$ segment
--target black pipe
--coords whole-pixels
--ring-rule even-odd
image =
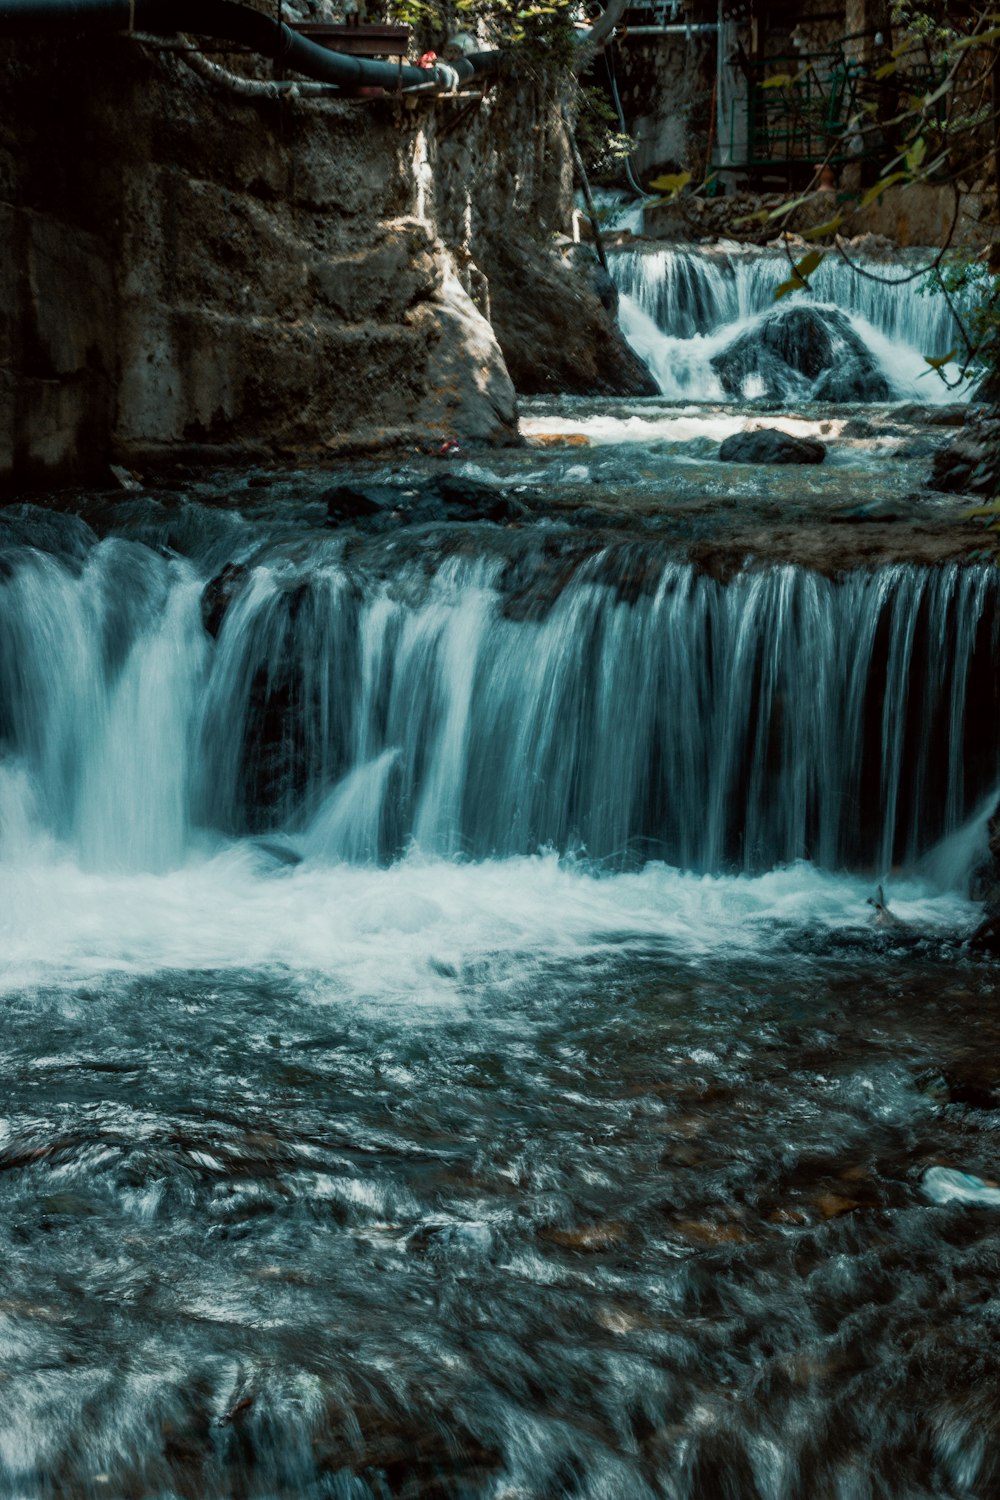
[[[0,32],[37,32],[48,27],[96,29],[118,32],[134,29],[157,34],[189,32],[238,43],[262,55],[281,61],[285,67],[311,78],[349,89],[361,87],[411,88],[446,79],[436,71],[334,53],[294,31],[289,25],[230,0],[0,0]],[[496,69],[499,53],[480,53],[451,65],[462,82],[478,73]]]

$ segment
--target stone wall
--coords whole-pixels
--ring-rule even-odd
[[[434,168],[438,222],[469,291],[490,320],[517,391],[527,395],[552,393],[650,395],[658,390],[648,371],[626,344],[616,323],[617,294],[589,247],[576,246],[565,232],[573,212],[573,177],[566,119],[559,89],[529,74],[523,78],[499,82],[470,112],[463,129],[453,129],[446,102],[438,108]]]
[[[145,469],[175,460],[223,461],[275,456],[308,459],[360,449],[461,440],[495,442],[516,438],[516,399],[497,338],[486,317],[489,250],[488,226],[521,215],[519,235],[540,201],[549,204],[546,226],[569,221],[565,145],[556,132],[536,139],[533,126],[554,106],[528,100],[528,151],[501,159],[525,138],[513,119],[526,107],[515,88],[486,101],[243,97],[195,73],[179,54],[120,37],[80,37],[46,48],[32,42],[6,46],[0,66],[0,225],[7,253],[0,262],[0,485],[12,486],[99,473],[110,461]],[[614,347],[623,343],[585,277],[571,283]],[[633,390],[643,377],[622,353]],[[544,255],[563,274],[551,243]]]
[[[718,44],[714,33],[630,35],[627,31],[623,42],[616,49],[616,70],[619,92],[629,131],[637,144],[631,161],[641,183],[659,174],[690,170],[698,183],[704,178],[708,156],[711,102]]]

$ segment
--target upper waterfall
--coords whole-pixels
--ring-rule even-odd
[[[916,399],[932,402],[954,399],[954,394],[928,367],[925,356],[939,358],[957,345],[955,320],[945,298],[924,292],[911,264],[858,259],[855,265],[829,253],[810,278],[810,288],[775,303],[776,289],[789,277],[792,263],[782,250],[745,249],[734,245],[715,249],[676,247],[619,250],[610,259],[610,268],[621,295],[620,320],[630,343],[649,365],[664,395],[678,399],[721,400],[742,398],[856,400]],[[806,338],[813,343],[825,327],[830,347],[817,358],[814,347],[779,361],[769,384],[756,366],[737,384],[725,374],[728,355],[738,340],[768,338],[768,331],[800,307],[814,310]],[[832,369],[838,374],[839,384],[819,379]],[[857,366],[843,382],[845,357]]]

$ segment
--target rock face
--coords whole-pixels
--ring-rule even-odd
[[[740,398],[757,397],[776,402],[790,396],[837,402],[886,400],[891,394],[887,381],[846,316],[837,309],[804,305],[772,309],[711,360],[726,393]]]
[[[441,129],[434,174],[438,221],[446,241],[454,247],[460,275],[489,318],[516,389],[523,394],[655,395],[658,389],[647,368],[629,347],[616,322],[617,292],[588,245],[573,245],[563,233],[571,218],[573,177],[566,127],[557,100],[539,86],[525,86],[512,98],[509,87],[492,88],[468,131]]]
[[[579,269],[528,242],[508,243],[497,240],[482,250],[482,261],[490,280],[493,324],[514,384],[522,394],[656,395],[659,389],[646,366],[621,338],[613,313],[595,292],[602,275],[596,257],[581,277]]]
[[[935,453],[929,478],[930,487],[939,491],[991,498],[1000,490],[1000,419],[995,410],[987,410],[972,413],[965,429],[948,446]]]
[[[777,429],[766,428],[733,434],[720,445],[719,457],[722,461],[761,464],[819,464],[825,460],[826,446],[817,440],[798,437]]]
[[[517,87],[499,86],[469,115],[466,100],[245,97],[191,70],[181,57],[119,36],[61,38],[42,46],[28,39],[6,44],[0,66],[0,227],[6,252],[0,265],[0,487],[93,476],[113,461],[146,470],[168,462],[322,458],[345,451],[438,446],[447,439],[500,443],[517,439],[515,383],[532,390],[515,313],[525,274],[548,278],[534,305],[536,347],[551,347],[553,379],[632,391],[643,376],[585,275],[572,273],[542,239],[535,264],[491,254],[507,226],[545,209],[544,225],[566,227],[570,205],[565,139],[557,109]],[[562,353],[570,324],[606,334],[589,373]],[[533,121],[552,122],[533,153]],[[491,327],[489,276],[495,276],[496,320]],[[245,58],[228,60],[233,68],[269,70]]]

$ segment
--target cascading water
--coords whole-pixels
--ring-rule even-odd
[[[80,497],[92,523],[26,506],[0,512],[0,1500],[514,1500],[815,1500],[950,1500],[996,1492],[995,1205],[1000,1038],[991,963],[967,940],[984,915],[974,896],[997,831],[999,576],[924,496],[911,418],[869,443],[819,408],[831,461],[803,473],[719,463],[717,440],[746,420],[736,399],[722,417],[573,406],[546,413],[569,446],[420,461],[376,478],[365,520],[343,524],[354,492],[319,474],[237,476],[134,497]],[[918,524],[890,523],[866,510],[874,490]],[[741,349],[726,378],[743,381],[756,354]],[[782,328],[756,371],[789,346]]]
[[[927,402],[953,400],[956,394],[931,373],[925,357],[939,358],[960,345],[952,312],[943,296],[923,293],[909,263],[859,260],[856,267],[831,252],[810,277],[810,288],[775,303],[775,290],[790,276],[791,262],[781,250],[743,250],[735,246],[706,252],[683,248],[620,250],[611,258],[611,271],[621,294],[620,319],[628,340],[649,365],[667,397],[684,400],[724,400],[736,398],[858,400],[917,399]],[[785,360],[773,370],[771,384],[752,368],[738,384],[726,377],[726,354],[738,340],[757,342],[794,310],[809,309],[800,344],[807,346],[826,330],[833,335],[820,369]],[[841,368],[846,357],[857,365],[845,384]],[[830,370],[838,372],[840,384],[830,383]],[[825,389],[819,377],[828,375]]]
[[[414,844],[427,856],[507,857],[550,847],[617,867],[658,859],[689,870],[759,869],[805,857],[824,867],[886,870],[954,832],[995,779],[996,725],[979,700],[995,664],[996,586],[991,568],[891,568],[833,581],[799,569],[750,568],[723,585],[648,544],[614,545],[572,566],[561,587],[523,618],[507,609],[503,559],[448,560],[431,573],[405,564],[388,583],[334,556],[322,567],[277,561],[248,570],[212,647],[201,625],[199,580],[192,569],[127,542],[97,546],[80,572],[33,553],[0,586],[0,716],[8,765],[31,796],[38,824],[88,867],[153,871],[175,868],[187,855],[191,831],[301,833],[313,858],[389,861]]]

